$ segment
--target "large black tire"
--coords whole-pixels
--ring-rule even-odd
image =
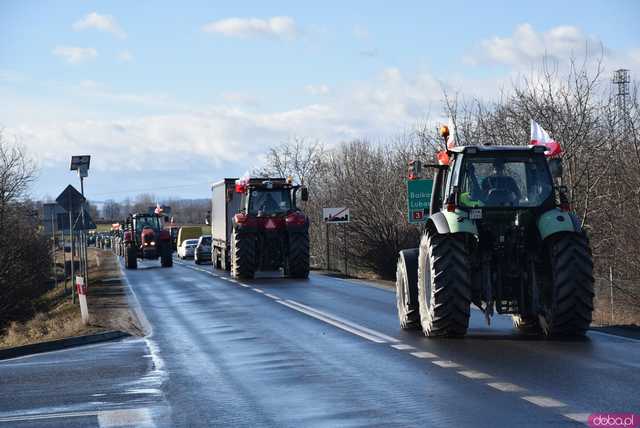
[[[254,277],[256,266],[256,238],[254,234],[248,233],[243,233],[239,234],[234,231],[231,237],[231,277],[250,279]]]
[[[547,336],[583,336],[590,325],[592,318],[594,290],[593,266],[592,255],[587,238],[581,234],[563,234],[551,240],[550,246],[551,288],[545,293],[546,299],[543,330]]]
[[[172,267],[173,265],[173,261],[171,249],[170,244],[161,244],[160,251],[160,256],[161,266],[164,267]]]
[[[308,278],[310,267],[309,235],[307,230],[306,232],[294,233],[289,234],[289,242],[288,265],[287,274],[292,277],[297,278]]]
[[[416,329],[420,328],[420,319],[418,295],[418,264],[419,248],[400,251],[397,265],[396,278],[396,292],[397,310],[401,328],[407,330]]]
[[[125,265],[126,269],[137,269],[137,249],[133,246],[128,246],[126,247],[125,258]]]
[[[428,232],[422,236],[419,250],[418,273],[418,294],[420,318],[422,329],[426,336],[433,337],[460,337],[466,334],[469,322],[471,293],[471,278],[468,252],[464,242],[454,235],[441,235],[434,232]]]

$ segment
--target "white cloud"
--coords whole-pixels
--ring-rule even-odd
[[[96,29],[96,30],[110,33],[118,37],[123,39],[127,37],[126,33],[118,24],[113,16],[109,15],[101,15],[95,12],[91,12],[73,24],[73,30],[80,31],[88,29]]]
[[[134,56],[131,52],[127,50],[122,50],[124,51],[120,51],[117,55],[117,59],[121,62],[130,62],[134,60]]]
[[[374,138],[395,135],[424,119],[431,106],[440,101],[440,83],[428,73],[407,77],[394,67],[384,71],[374,78],[354,86],[327,93],[321,102],[273,112],[259,112],[249,106],[233,105],[181,108],[163,96],[119,93],[110,90],[102,84],[91,80],[83,81],[71,92],[83,100],[89,100],[93,97],[115,102],[148,103],[156,107],[160,104],[166,113],[154,113],[126,119],[110,118],[87,112],[86,118],[78,118],[79,114],[68,113],[66,119],[60,116],[60,111],[52,111],[48,114],[24,115],[20,121],[5,124],[9,133],[17,136],[40,160],[43,166],[60,165],[73,152],[93,153],[92,168],[118,170],[147,168],[138,161],[143,155],[154,159],[153,168],[186,168],[192,162],[220,167],[230,163],[244,164],[245,169],[258,165],[260,157],[268,147],[275,145],[294,135],[320,139],[330,145],[343,141],[359,138]],[[238,99],[232,94],[228,94],[230,99]]]
[[[311,95],[317,96],[320,95],[327,95],[330,91],[329,87],[325,84],[321,84],[319,85],[306,85],[305,87],[305,91]]]
[[[204,32],[221,34],[227,37],[237,37],[241,38],[258,37],[266,37],[284,39],[295,39],[298,35],[298,30],[293,19],[285,16],[279,16],[266,19],[250,18],[231,18],[210,22],[203,27]]]
[[[67,62],[74,64],[93,59],[97,57],[98,53],[96,49],[92,48],[88,48],[65,46],[57,46],[53,49],[52,54],[65,58]]]
[[[545,56],[558,60],[562,60],[572,55],[578,56],[583,55],[585,51],[602,44],[596,38],[586,35],[580,28],[573,26],[558,26],[543,32],[538,32],[528,22],[517,26],[513,33],[510,37],[503,37],[495,36],[480,42],[479,53],[465,56],[465,63],[476,65],[482,63],[495,63],[516,66],[527,66],[537,62]]]

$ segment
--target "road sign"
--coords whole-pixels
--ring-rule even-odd
[[[408,219],[409,223],[423,223],[429,218],[429,209],[431,197],[433,181],[432,179],[421,179],[419,180],[407,180],[408,202]]]
[[[343,207],[336,208],[323,208],[323,218],[324,222],[333,224],[348,223],[350,222],[350,215],[349,208]]]
[[[48,203],[43,205],[43,219],[44,233],[47,235],[51,235],[54,231],[54,227],[56,232],[60,231],[58,224],[58,215],[66,215],[67,212],[57,203]]]
[[[68,185],[66,189],[56,198],[56,202],[66,210],[69,211],[79,211],[80,206],[85,202],[85,199],[80,192],[77,191],[72,185]]]

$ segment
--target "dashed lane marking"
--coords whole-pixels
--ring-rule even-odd
[[[273,295],[269,293],[264,293],[264,295],[268,297],[273,299],[277,300],[281,299],[277,296]]]
[[[503,392],[522,392],[526,391],[525,389],[517,385],[511,383],[503,382],[489,382],[491,383],[487,383],[487,385],[495,389],[499,390]]]
[[[399,350],[415,350],[416,348],[412,346],[400,343],[401,344],[395,344],[391,345],[391,347]]]
[[[482,372],[470,370],[465,370],[467,371],[459,371],[458,373],[461,375],[471,379],[488,379],[492,378],[492,376],[488,374]]]
[[[253,288],[252,287],[253,291],[264,294],[265,292],[261,289],[257,288]]]
[[[421,352],[413,352],[410,354],[418,358],[425,359],[439,358],[438,356],[432,353],[423,351],[419,351]]]
[[[434,364],[444,368],[457,368],[461,366],[459,364],[449,360],[440,360],[438,361],[430,361]]]
[[[522,399],[527,401],[540,407],[550,408],[563,407],[568,406],[562,402],[549,397],[541,396],[523,396]]]
[[[589,413],[566,413],[568,414],[563,414],[563,416],[569,419],[576,421],[576,422],[587,423],[590,415]]]

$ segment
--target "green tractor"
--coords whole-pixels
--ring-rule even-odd
[[[445,164],[427,165],[435,169],[430,206],[424,213],[425,220],[419,248],[400,251],[397,269],[396,294],[399,319],[402,329],[421,329],[429,337],[463,337],[468,330],[471,303],[475,304],[484,314],[489,325],[493,313],[512,315],[514,326],[523,333],[550,336],[583,336],[591,323],[593,306],[593,261],[587,237],[575,215],[570,210],[566,187],[561,185],[562,164],[560,159],[547,159],[544,145],[525,146],[475,146],[455,147],[442,152]],[[422,170],[418,162],[411,167]]]

